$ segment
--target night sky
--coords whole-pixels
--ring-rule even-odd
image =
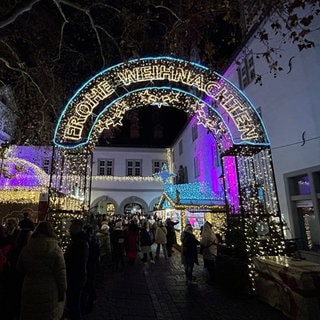
[[[37,1],[27,0],[0,0],[0,36],[2,43],[0,47],[0,81],[12,88],[17,108],[17,129],[13,138],[20,144],[45,145],[52,142],[53,133],[63,107],[83,83],[106,68],[134,58],[156,56],[171,56],[190,61],[196,61],[218,72],[224,67],[240,41],[237,15],[230,16],[230,12],[217,10],[220,5],[213,1],[158,1],[150,0],[140,1],[118,0],[103,1],[97,0],[54,1],[48,0]],[[99,142],[120,145],[170,146],[187,122],[187,114],[172,107],[155,111],[156,107],[140,111],[132,117],[130,112],[124,116],[122,131],[113,132],[112,136],[103,137]],[[138,118],[139,136],[134,137],[130,134],[135,118]],[[157,125],[163,132],[163,137],[154,138],[154,129]],[[224,19],[228,12],[229,20]]]
[[[126,116],[123,120],[123,126],[118,129],[114,134],[114,137],[110,138],[107,133],[99,141],[100,145],[124,146],[153,147],[170,147],[178,135],[183,129],[187,123],[188,117],[187,113],[173,107],[163,107],[159,108],[156,106],[145,106],[128,112]],[[131,130],[132,122],[130,113],[138,111],[138,118],[139,136],[135,137],[132,137]],[[155,132],[160,133],[160,136],[155,136]],[[163,136],[161,138],[161,132]]]

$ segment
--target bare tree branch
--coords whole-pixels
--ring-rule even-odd
[[[21,6],[17,6],[14,10],[6,15],[0,23],[0,29],[3,28],[16,21],[16,19],[22,15],[26,12],[30,11],[35,4],[41,1],[42,0],[29,0],[28,2],[24,1],[24,2]]]

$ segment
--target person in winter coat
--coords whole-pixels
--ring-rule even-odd
[[[22,250],[19,256],[17,264],[17,270],[25,274],[23,284],[21,298],[21,320],[44,320],[60,320],[62,316],[65,302],[66,280],[66,272],[65,263],[62,251],[58,244],[51,224],[45,221],[38,224],[26,246]]]
[[[0,281],[4,276],[6,267],[8,266],[8,258],[9,254],[12,249],[12,245],[10,241],[10,239],[5,229],[1,224],[0,227]]]
[[[0,310],[2,310],[2,315],[5,315],[5,319],[19,319],[20,309],[21,292],[23,281],[23,274],[17,271],[16,267],[19,255],[22,249],[27,243],[31,236],[32,232],[31,230],[25,233],[19,228],[18,223],[16,219],[8,219],[7,222],[7,230],[8,238],[11,244],[11,249],[8,255],[8,266],[3,285],[3,287],[5,294],[0,300]]]
[[[166,251],[166,246],[167,238],[166,240],[167,230],[162,221],[160,220],[157,225],[155,235],[155,243],[157,244],[156,251],[156,258],[159,258],[160,252],[160,247],[162,247],[163,254],[166,260],[168,258],[167,249]]]
[[[171,257],[171,256],[173,252],[173,245],[175,245],[177,243],[176,234],[174,226],[180,222],[175,222],[173,221],[169,218],[167,218],[166,221],[165,225],[166,225],[167,232],[166,239],[167,237],[166,247],[168,256]]]
[[[184,260],[185,273],[187,284],[192,284],[194,279],[193,276],[193,272],[194,264],[198,264],[198,258],[197,245],[201,243],[196,239],[193,233],[193,229],[192,226],[187,226],[189,227],[186,227],[182,242],[182,244]]]
[[[142,229],[141,227],[139,237],[140,241],[141,253],[143,254],[142,261],[142,262],[147,263],[148,259],[148,255],[150,259],[151,264],[152,263],[156,263],[155,262],[153,258],[153,254],[151,249],[152,241],[150,234],[150,232],[153,232],[149,229],[148,228],[148,223],[146,220],[144,223],[143,221]]]
[[[127,230],[125,232],[125,249],[129,264],[134,264],[137,256],[139,239],[139,230],[137,225],[135,221],[131,221],[128,226]]]
[[[187,231],[186,231],[188,227],[192,227],[193,226],[189,223],[188,222],[185,226],[184,230],[182,231],[180,236],[181,248],[181,264],[184,265],[185,263],[185,259],[183,253],[183,240],[185,236],[187,233]]]
[[[68,316],[69,320],[81,320],[83,312],[81,306],[81,299],[87,278],[87,265],[89,253],[89,246],[87,237],[83,229],[83,222],[78,219],[73,219],[69,228],[71,240],[66,249],[64,257],[65,257],[67,280],[67,299],[66,303]]]
[[[202,251],[204,266],[207,270],[209,277],[207,283],[211,285],[214,284],[215,278],[215,272],[218,240],[213,230],[212,229],[212,224],[207,221],[204,225],[202,231],[202,233],[200,243]]]
[[[89,247],[89,251],[87,263],[87,276],[85,285],[82,294],[81,307],[84,313],[89,313],[93,311],[93,306],[96,299],[96,292],[95,287],[96,275],[99,259],[99,244],[96,235],[93,231],[93,227],[91,225],[87,225],[83,227],[86,235]]]
[[[124,266],[124,256],[125,248],[124,244],[125,238],[124,231],[122,227],[122,221],[116,221],[115,226],[112,230],[111,228],[110,237],[112,252],[112,258],[114,266],[114,268],[116,271],[120,268],[119,267],[123,268]]]
[[[103,223],[99,231],[98,230],[96,234],[98,241],[99,245],[100,259],[100,263],[102,267],[110,266],[112,261],[111,252],[111,247],[110,236],[109,227],[107,223]]]

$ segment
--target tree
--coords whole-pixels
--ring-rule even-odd
[[[16,143],[41,144],[49,144],[52,138],[54,127],[62,108],[72,94],[83,82],[105,67],[131,58],[152,55],[171,55],[203,63],[217,71],[223,70],[232,54],[240,44],[252,26],[246,22],[253,21],[258,24],[272,13],[276,13],[273,28],[275,33],[281,32],[283,36],[298,45],[300,50],[312,48],[315,44],[307,38],[313,30],[309,28],[315,16],[319,14],[319,1],[309,0],[275,1],[271,0],[263,1],[264,5],[256,10],[252,6],[253,0],[224,0],[212,1],[179,0],[175,1],[165,0],[112,0],[108,1],[92,0],[2,0],[0,4],[0,84],[12,86],[18,108],[18,121],[15,136]],[[260,38],[266,45],[266,51],[261,53],[268,63],[276,66],[276,71],[281,71],[277,63],[276,49],[268,46],[269,35],[261,29]],[[299,17],[299,10],[307,6],[311,9],[304,15]]]

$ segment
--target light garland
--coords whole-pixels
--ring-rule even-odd
[[[90,160],[92,156],[91,152],[85,148],[80,148],[77,150],[73,149],[72,151],[59,148],[55,148],[53,156],[53,161],[51,178],[49,190],[49,211],[51,208],[63,210],[78,210],[87,211],[89,208],[91,173],[92,170]]]
[[[256,254],[263,255],[270,253],[270,248],[274,245],[274,253],[282,253],[282,237],[278,242],[267,237],[265,244],[250,235],[255,233],[261,221],[268,224],[270,234],[281,234],[281,218],[278,213],[278,206],[273,177],[270,151],[261,151],[269,146],[269,140],[263,123],[259,115],[248,98],[225,78],[201,65],[169,57],[158,57],[154,58],[138,59],[119,64],[102,71],[83,85],[70,100],[61,115],[54,134],[54,144],[60,149],[54,157],[55,176],[51,181],[50,188],[59,194],[57,203],[52,203],[58,208],[69,208],[71,199],[77,200],[83,209],[88,208],[91,169],[88,159],[102,130],[121,126],[124,114],[131,109],[145,105],[172,106],[194,115],[199,123],[215,136],[219,151],[223,153],[225,168],[224,176],[226,201],[231,213],[242,212],[250,272],[250,277],[254,278],[254,271],[251,257]],[[209,193],[205,187],[193,186],[189,184],[176,186],[167,184],[167,180],[172,179],[172,175],[159,176],[165,184],[165,193],[161,199],[162,204],[180,210],[197,208],[203,210],[224,210],[222,196]],[[96,181],[150,181],[151,177],[117,177],[95,176]],[[261,186],[256,184],[257,179],[262,182]]]
[[[77,219],[84,220],[85,217],[82,212],[73,212],[64,211],[60,212],[51,212],[48,216],[48,220],[52,223],[60,245],[63,250],[65,250],[67,246],[70,241],[70,236],[68,230],[68,228],[70,224],[72,219]]]
[[[161,179],[159,177],[149,176],[104,176],[106,175],[100,176],[92,176],[92,181],[98,181],[117,182],[154,182],[159,181],[160,183]]]
[[[155,104],[179,106],[181,102],[177,95],[172,99],[175,90],[182,92],[184,87],[189,89],[183,93],[189,97],[193,95],[198,101],[200,97],[205,96],[212,111],[216,113],[221,120],[228,124],[226,128],[232,128],[234,142],[239,144],[244,142],[254,144],[256,143],[270,145],[262,120],[250,101],[245,95],[226,79],[220,75],[199,64],[194,63],[169,57],[156,57],[133,60],[107,68],[85,83],[68,102],[59,120],[55,131],[54,140],[55,144],[67,148],[73,148],[88,144],[89,140],[83,136],[89,132],[83,129],[88,127],[92,115],[99,117],[104,113],[111,110],[107,122],[104,121],[104,126],[108,127],[121,124],[121,120],[125,112],[139,105],[130,102],[130,97],[135,100],[138,91],[143,89],[136,89],[138,84],[143,88],[149,87],[147,95],[139,100],[141,104]],[[185,104],[192,113],[198,109],[197,103],[186,103],[188,98],[183,98]],[[170,93],[163,96],[160,87],[169,83]],[[115,108],[113,104],[124,98],[129,100]],[[107,108],[101,106],[108,106]]]
[[[16,203],[25,204],[30,203],[35,204],[39,203],[40,192],[41,193],[46,191],[46,189],[42,188],[36,188],[32,189],[28,188],[16,188],[12,189],[0,189],[0,203],[9,203],[11,204]]]
[[[241,212],[243,221],[245,238],[245,243],[248,260],[250,282],[252,291],[255,291],[255,268],[252,260],[254,256],[283,255],[285,245],[283,235],[281,216],[279,212],[276,192],[273,179],[271,157],[270,150],[264,148],[251,150],[247,148],[234,153],[239,154],[236,158],[238,176],[239,192],[239,202],[241,205]]]

